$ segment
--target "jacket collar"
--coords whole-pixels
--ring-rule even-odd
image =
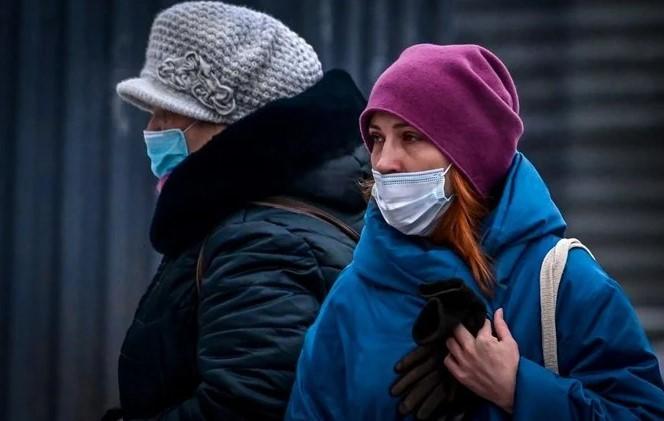
[[[363,281],[380,289],[388,289],[412,296],[419,296],[419,286],[424,283],[431,283],[454,279],[461,280],[482,299],[488,308],[487,303],[465,262],[451,248],[438,246],[423,238],[404,235],[385,222],[376,204],[372,199],[366,212],[364,229],[354,255],[353,266]]]

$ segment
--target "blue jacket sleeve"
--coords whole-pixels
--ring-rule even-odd
[[[656,357],[651,348],[634,310],[619,285],[607,276],[585,251],[573,250],[570,255],[560,287],[556,314],[560,376],[525,358],[521,358],[518,369],[513,415],[516,420],[550,419],[558,421],[571,420],[664,420],[664,388]]]

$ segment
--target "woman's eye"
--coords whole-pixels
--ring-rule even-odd
[[[383,140],[382,136],[375,134],[370,134],[369,137],[370,140],[372,144],[381,143]]]
[[[406,132],[403,136],[404,141],[411,143],[420,141],[422,139],[421,136],[418,135],[414,133],[410,133]]]

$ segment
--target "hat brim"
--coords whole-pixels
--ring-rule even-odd
[[[155,80],[145,77],[127,79],[119,83],[116,88],[117,94],[125,101],[143,110],[152,113],[156,107],[163,109],[199,120],[215,123],[224,123],[223,117],[205,107],[190,96],[176,91]]]

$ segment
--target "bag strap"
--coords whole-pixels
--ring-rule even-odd
[[[253,204],[281,209],[296,213],[303,214],[323,221],[336,227],[351,239],[355,243],[359,242],[360,234],[349,225],[333,215],[317,207],[293,198],[284,196],[272,196],[259,201],[254,201]]]
[[[333,215],[317,207],[293,198],[282,196],[272,196],[259,201],[253,201],[252,204],[268,207],[280,209],[312,217],[332,225],[336,227],[351,239],[355,243],[359,242],[360,234],[349,225]],[[204,250],[209,237],[206,237],[202,244],[198,255],[195,275],[197,292],[200,297],[200,291],[202,279],[205,271],[204,262]]]
[[[557,349],[556,324],[555,318],[558,289],[567,260],[568,256],[569,250],[573,248],[583,248],[594,258],[590,250],[586,247],[578,240],[573,238],[569,239],[563,238],[546,254],[542,263],[540,274],[540,291],[541,313],[542,345],[545,367],[558,375],[559,371]]]
[[[197,297],[200,297],[200,293],[202,280],[205,270],[204,265],[204,252],[207,242],[209,238],[209,234],[202,243],[198,254],[196,266],[195,279],[197,293]]]

